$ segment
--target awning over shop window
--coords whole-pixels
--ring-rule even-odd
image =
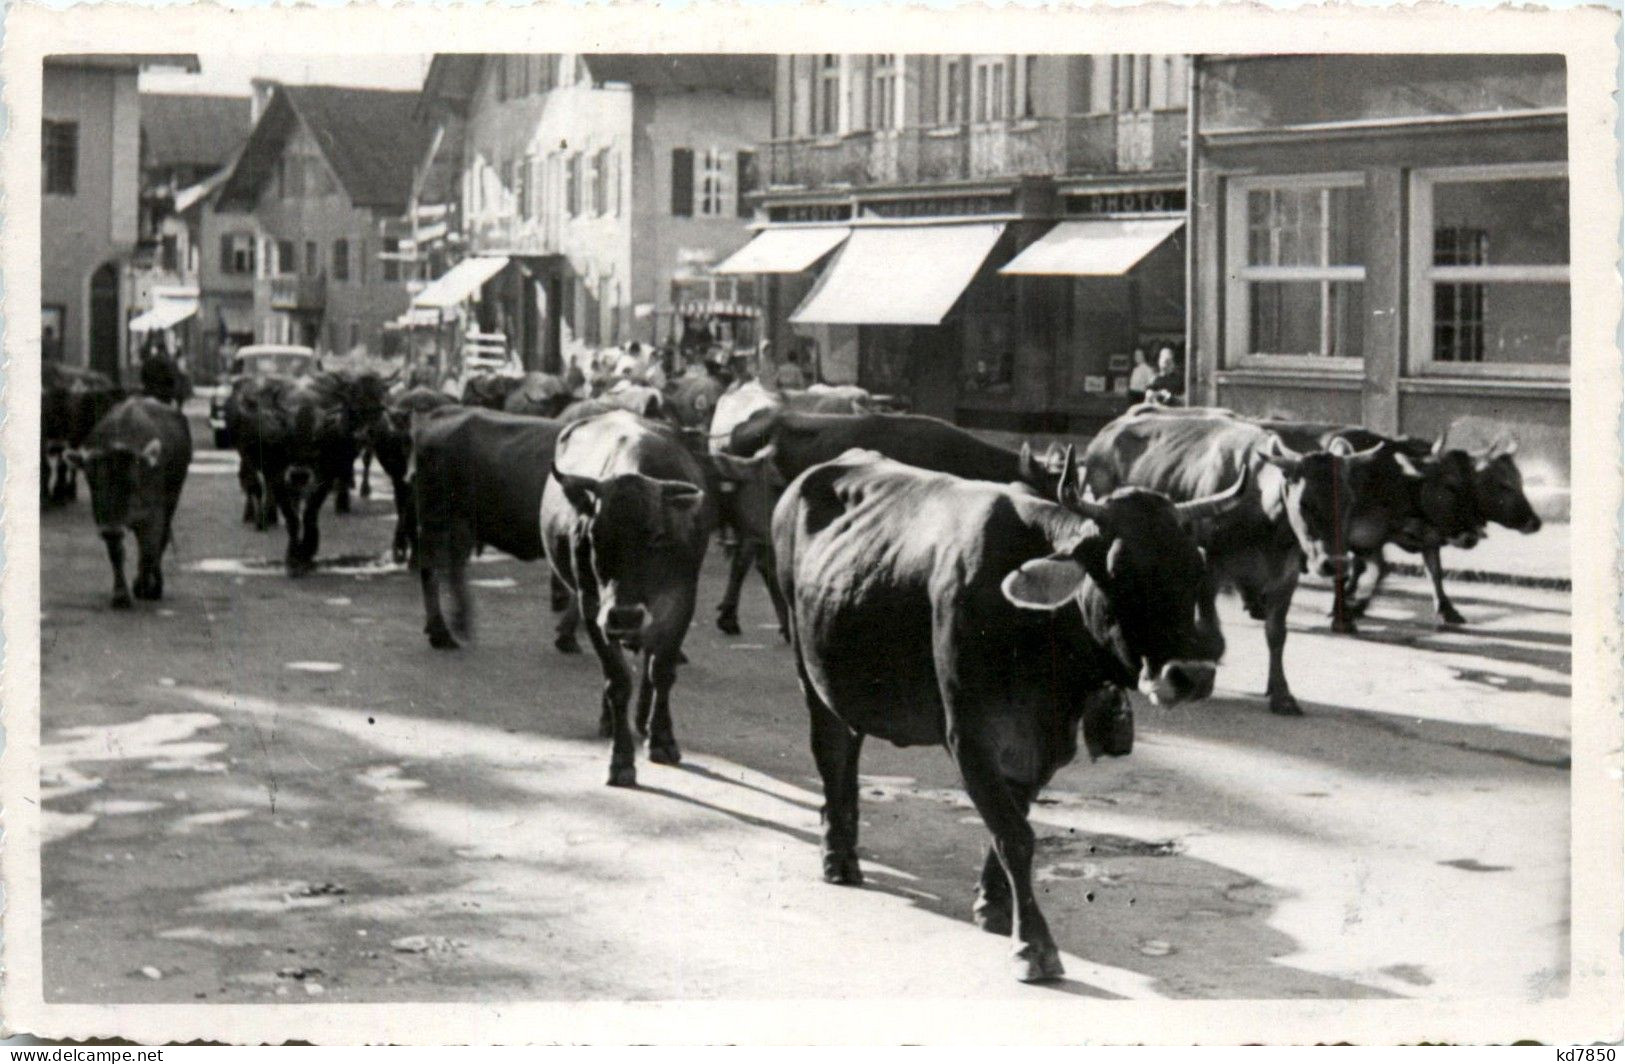
[[[809,268],[847,239],[851,229],[838,226],[792,227],[764,230],[715,269],[718,274],[766,274],[799,273]]]
[[[1001,223],[959,224],[857,228],[790,321],[799,324],[939,325],[975,276],[1005,228]]]
[[[150,331],[169,329],[197,314],[199,309],[198,301],[194,299],[166,299],[159,301],[155,307],[138,315],[131,320],[129,327],[132,332],[143,333]]]
[[[999,271],[1003,275],[1118,276],[1125,274],[1184,225],[1183,219],[1103,219],[1061,222]]]
[[[510,260],[505,256],[488,256],[464,259],[445,274],[425,287],[413,300],[412,306],[419,308],[450,308],[473,295],[484,283],[507,266]]]

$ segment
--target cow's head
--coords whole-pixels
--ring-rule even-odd
[[[131,519],[131,510],[146,486],[156,480],[163,450],[161,441],[155,438],[138,447],[120,443],[66,452],[67,459],[84,473],[91,495],[93,517],[103,537],[121,536]]]
[[[285,442],[287,463],[283,475],[287,487],[302,497],[308,495],[317,487],[334,449],[343,447],[353,432],[343,406],[329,401],[328,397],[309,390],[299,389],[285,395],[282,410],[288,424]]]
[[[1473,459],[1466,451],[1445,448],[1441,437],[1428,458],[1416,462],[1403,454],[1398,457],[1401,464],[1413,464],[1420,474],[1417,490],[1419,517],[1425,528],[1421,538],[1424,545],[1446,544],[1460,548],[1472,548],[1482,537],[1484,519],[1479,510]]]
[[[1522,476],[1513,458],[1517,448],[1516,441],[1503,441],[1474,459],[1474,486],[1479,513],[1485,519],[1526,534],[1537,532],[1542,526],[1541,519],[1535,513],[1525,493]]]
[[[1423,514],[1421,493],[1436,470],[1435,459],[1414,459],[1400,446],[1390,441],[1380,442],[1364,452],[1358,452],[1348,440],[1340,438],[1332,440],[1326,451],[1337,458],[1348,489],[1348,508],[1343,538],[1347,549],[1374,552],[1396,535],[1414,539],[1438,536]],[[1435,499],[1442,506],[1445,500]]]
[[[706,493],[691,482],[657,479],[633,472],[601,479],[565,473],[554,467],[552,472],[567,500],[584,521],[584,537],[589,550],[599,605],[596,621],[605,636],[635,650],[641,647],[652,626],[661,624],[682,608],[684,594],[691,594],[697,544],[704,540],[695,534]]]
[[[1335,454],[1326,451],[1294,452],[1273,434],[1268,448],[1258,455],[1281,479],[1273,490],[1266,488],[1266,507],[1274,497],[1285,514],[1295,539],[1304,556],[1305,567],[1317,576],[1334,577],[1340,569],[1352,573],[1354,564],[1349,536],[1350,519],[1354,512],[1355,493],[1351,481],[1354,472],[1372,464],[1381,445],[1362,452]]]
[[[1007,576],[1000,587],[1007,600],[1018,607],[1051,611],[1075,603],[1094,639],[1109,650],[1127,676],[1137,676],[1138,688],[1156,703],[1164,705],[1203,698],[1212,692],[1215,665],[1225,649],[1213,605],[1214,588],[1203,554],[1191,532],[1191,524],[1221,516],[1244,501],[1247,478],[1245,474],[1224,493],[1175,505],[1165,495],[1140,488],[1122,487],[1101,501],[1078,495],[1072,487],[1077,478],[1067,475],[1060,491],[1061,503],[1085,519],[1080,538],[1051,555],[1027,562]]]

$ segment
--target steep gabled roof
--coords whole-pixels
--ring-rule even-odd
[[[708,90],[766,97],[771,95],[774,73],[774,56],[765,54],[685,53],[591,53],[580,55],[594,83],[616,82],[629,84],[638,89],[660,93]],[[462,114],[477,90],[485,62],[500,55],[472,53],[445,53],[434,55],[423,86],[420,109],[427,111],[434,103],[447,105]]]
[[[307,129],[355,206],[399,213],[409,202],[414,169],[422,160],[433,131],[415,118],[417,92],[368,89],[334,86],[277,86],[220,196],[220,206],[252,202],[275,169],[276,161],[300,122]]]
[[[707,54],[685,53],[654,54],[606,53],[582,56],[595,83],[620,82],[659,93],[705,90],[723,91],[746,95],[769,96],[772,90],[774,73],[774,56],[765,54]]]
[[[246,140],[252,127],[249,97],[243,96],[141,93],[141,127],[146,139],[149,164],[164,168],[176,166],[217,167],[227,163]]]

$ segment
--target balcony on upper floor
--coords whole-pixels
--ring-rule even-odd
[[[306,311],[317,312],[326,309],[327,285],[325,272],[313,275],[284,275],[270,278],[270,305],[273,310],[284,311]]]
[[[768,144],[770,184],[808,188],[925,184],[1034,175],[1064,176],[1184,171],[1185,162],[1186,111],[1176,110],[1032,118],[988,123],[856,132],[843,135],[779,140]]]

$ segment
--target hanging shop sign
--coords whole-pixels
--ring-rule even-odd
[[[843,222],[851,220],[852,208],[851,203],[808,203],[779,205],[768,208],[769,221],[776,223],[798,223]]]
[[[917,198],[864,201],[862,208],[864,216],[894,219],[906,219],[932,217],[975,216],[1013,213],[1015,209],[1014,197],[1010,195],[976,195],[937,196]]]
[[[1066,197],[1066,213],[1070,216],[1102,216],[1181,213],[1186,210],[1186,194],[1183,188],[1165,188],[1086,193],[1076,193]]]

